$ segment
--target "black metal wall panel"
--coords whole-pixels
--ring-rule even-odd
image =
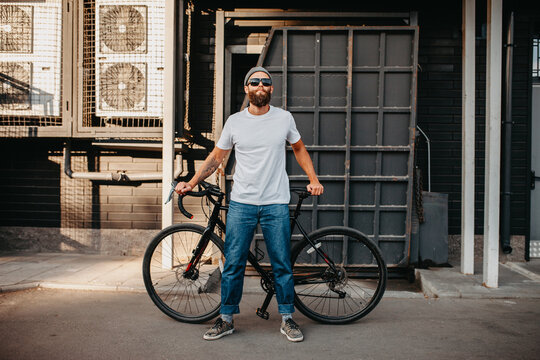
[[[316,171],[325,188],[325,194],[307,200],[301,222],[308,231],[331,225],[343,225],[357,228],[378,243],[389,265],[404,266],[408,264],[411,229],[412,187],[416,94],[416,80],[418,33],[416,27],[284,27],[273,29],[258,63],[270,71],[274,80],[273,105],[289,110],[293,115],[304,142],[312,157]],[[306,186],[307,178],[295,160],[290,147],[287,152],[287,170],[293,186]],[[354,247],[346,248],[346,262],[362,261],[362,254],[356,253]],[[263,238],[258,233],[255,245],[264,250]]]

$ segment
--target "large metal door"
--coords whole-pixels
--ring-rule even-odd
[[[324,195],[307,200],[301,222],[308,231],[331,225],[344,225],[358,229],[379,244],[388,265],[404,266],[408,264],[411,227],[412,183],[416,97],[416,79],[418,32],[416,27],[284,27],[272,29],[258,63],[270,71],[274,80],[273,105],[289,110],[293,115],[304,142],[312,157],[316,172],[325,188]],[[307,178],[295,160],[290,146],[287,152],[287,170],[292,186],[306,186]],[[258,233],[255,244],[264,250],[263,238]],[[349,261],[354,262],[354,248],[350,248]],[[292,204],[297,200],[293,195]]]

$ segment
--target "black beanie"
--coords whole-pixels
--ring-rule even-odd
[[[247,73],[244,80],[244,85],[246,86],[251,75],[256,72],[262,72],[266,73],[272,80],[272,77],[270,73],[263,67],[258,66],[250,69]]]

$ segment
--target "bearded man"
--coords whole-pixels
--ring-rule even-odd
[[[261,226],[271,262],[279,314],[283,315],[280,330],[292,342],[303,341],[303,335],[299,327],[291,317],[294,310],[294,287],[290,256],[290,227],[288,206],[290,199],[289,182],[285,166],[286,141],[290,143],[294,152],[296,159],[309,178],[307,189],[312,195],[322,195],[323,187],[316,176],[312,162],[297,130],[292,114],[285,110],[269,105],[273,88],[271,74],[264,67],[254,67],[246,75],[244,81],[244,90],[249,99],[249,107],[232,115],[227,119],[220,138],[214,149],[189,182],[180,182],[176,187],[176,193],[183,194],[189,191],[215,171],[234,147],[236,160],[233,186],[227,216],[227,229],[225,243],[225,262],[221,282],[221,317],[217,319],[213,327],[204,334],[203,339],[214,340],[234,332],[233,314],[239,313],[239,305],[242,295],[245,269],[249,249],[257,224]]]

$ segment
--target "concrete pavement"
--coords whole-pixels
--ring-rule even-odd
[[[465,275],[461,274],[459,265],[451,268],[442,268],[416,269],[416,277],[425,297],[451,298],[486,299],[523,298],[537,299],[540,298],[540,259],[534,259],[528,262],[508,262],[499,264],[499,286],[496,288],[488,288],[483,286],[482,267],[482,263],[475,263],[475,275]]]
[[[291,359],[299,360],[328,359],[351,360],[374,359],[454,360],[459,359],[538,359],[539,352],[540,310],[537,299],[525,299],[385,298],[368,316],[349,324],[336,326],[314,322],[298,313],[293,316],[304,332],[305,340],[300,343],[289,342],[279,331],[280,320],[275,300],[269,304],[270,319],[266,322],[255,315],[255,309],[261,305],[261,295],[245,294],[240,305],[240,313],[235,318],[235,333],[217,341],[206,341],[201,338],[214,321],[201,324],[189,324],[175,321],[159,311],[146,294],[116,291],[88,291],[38,289],[0,294],[0,360],[33,359],[55,360],[118,359],[142,360],[153,359],[242,360]]]
[[[145,292],[142,276],[142,258],[129,256],[112,256],[60,253],[0,253],[0,292],[5,292],[37,288],[112,291]],[[443,298],[494,298],[540,298],[540,258],[526,263],[508,262],[499,266],[499,288],[487,288],[482,285],[481,264],[477,264],[474,275],[464,275],[459,272],[459,266],[424,269],[416,269],[416,278],[418,287],[405,285],[405,280],[391,280],[384,297],[393,298]],[[257,294],[263,291],[260,287],[258,277],[246,277],[245,293]]]

